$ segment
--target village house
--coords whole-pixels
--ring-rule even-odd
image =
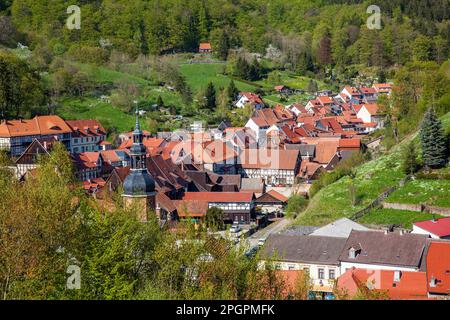
[[[51,149],[53,145],[57,140],[53,139],[34,139],[33,141],[18,158],[15,162],[16,168],[16,177],[20,180],[24,178],[28,172],[37,168],[39,160],[43,157],[49,156]]]
[[[349,298],[355,298],[362,291],[367,290],[376,291],[386,296],[386,298],[394,300],[424,300],[429,299],[427,289],[427,277],[426,272],[399,271],[389,270],[380,270],[360,269],[352,268],[340,276],[337,282],[337,290]]]
[[[0,148],[8,151],[12,157],[19,157],[33,141],[35,139],[44,139],[55,138],[66,146],[69,151],[71,148],[71,139],[72,129],[67,125],[65,121],[58,116],[37,116],[32,119],[26,120],[22,119],[18,120],[1,120],[0,125]]]
[[[265,107],[265,104],[263,100],[260,95],[249,92],[241,92],[238,96],[236,101],[235,106],[239,108],[243,108],[247,105],[251,105],[253,109],[257,109],[255,110],[261,109]]]
[[[344,249],[346,241],[345,238],[301,235],[291,234],[272,234],[266,241],[263,251],[263,257],[272,259],[277,269],[284,270],[302,270],[308,273],[313,286],[312,291],[317,293],[332,294],[336,279],[340,276],[340,268],[339,255]]]
[[[441,297],[450,295],[450,241],[440,241],[432,240],[428,249],[426,260],[426,268],[428,291],[431,296]]]
[[[112,150],[100,151],[100,154],[103,165],[103,167],[105,167],[109,166],[111,169],[115,167],[126,167],[130,165],[130,157],[128,151],[129,150],[121,150],[115,149],[117,150]]]
[[[255,110],[252,116],[246,124],[244,128],[247,128],[253,132],[257,142],[260,143],[266,140],[266,135],[269,128],[275,125],[281,126],[290,123],[295,126],[295,117],[293,113],[288,109],[281,106],[277,106],[273,108],[264,108],[260,110]]]
[[[392,85],[387,83],[382,83],[380,84],[373,84],[373,86],[372,88],[379,94],[387,94],[387,95],[391,94],[392,90]]]
[[[199,48],[199,53],[212,53],[212,47],[210,43],[200,43]]]
[[[246,149],[239,156],[237,166],[237,173],[241,174],[243,178],[256,178],[263,179],[265,183],[270,186],[287,185],[293,185],[300,166],[301,159],[298,150],[263,149]]]
[[[208,209],[216,207],[222,209],[224,213],[224,220],[228,223],[233,223],[248,224],[256,218],[255,213],[255,204],[254,202],[255,198],[253,193],[241,192],[186,192],[181,200],[195,202],[199,204],[203,203],[207,203],[207,206],[201,205],[202,211],[195,211],[190,213],[195,214],[200,214],[205,215],[206,213],[205,208]]]
[[[93,152],[101,150],[101,143],[105,140],[107,135],[106,131],[102,126],[99,121],[95,120],[71,120],[66,122],[72,131],[71,138],[71,153]]]
[[[281,94],[285,94],[288,95],[293,93],[293,90],[287,86],[281,85],[277,86],[275,86],[274,89],[277,93]]]
[[[99,152],[84,152],[80,153],[72,154],[73,163],[74,161],[75,173],[76,177],[81,181],[85,181],[95,179],[101,177],[102,169],[102,161]]]
[[[413,224],[413,228],[412,233],[417,234],[422,234],[427,235],[434,239],[445,239],[450,240],[450,217],[443,217],[445,218],[434,219],[425,221],[415,222]]]
[[[362,106],[357,113],[357,118],[361,119],[366,125],[369,124],[374,124],[374,125],[371,131],[380,128],[384,126],[384,121],[385,115],[379,112],[379,107],[375,104],[363,104]]]
[[[183,170],[184,174],[193,182],[189,186],[188,191],[201,192],[236,192],[240,191],[241,187],[241,176],[237,175],[229,174],[221,175],[210,172],[205,171],[187,170]]]
[[[363,95],[356,87],[346,86],[342,89],[341,94],[348,98],[350,102],[357,103],[358,103],[363,99]]]
[[[262,213],[269,214],[277,212],[281,212],[284,207],[287,203],[288,202],[288,198],[282,194],[274,190],[271,190],[266,193],[265,193],[256,199],[255,202],[256,206],[260,207],[262,212]]]
[[[364,231],[352,230],[348,238],[344,248],[339,258],[341,271],[341,275],[352,268],[363,269],[383,270],[406,271],[419,271],[421,267],[424,251],[426,247],[427,240],[427,236],[400,232]]]

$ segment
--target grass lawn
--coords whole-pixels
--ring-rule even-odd
[[[306,90],[311,79],[310,77],[300,76],[296,75],[289,71],[277,71],[280,75],[281,83],[277,84],[271,84],[265,79],[260,80],[254,82],[266,88],[273,89],[275,85],[284,85],[294,89],[301,89]],[[318,83],[319,90],[326,89],[327,87],[325,83],[319,80],[314,80]]]
[[[298,102],[304,102],[308,100],[311,96],[307,94],[301,94],[293,95],[289,96],[288,100],[286,101],[281,101],[281,100],[278,94],[271,94],[273,95],[268,95],[263,97],[264,100],[268,103],[272,105],[278,104],[289,105]]]
[[[386,202],[393,202],[411,204],[422,204],[420,203],[444,207],[450,207],[450,180],[415,180],[409,182],[394,192],[386,200]]]
[[[135,116],[131,114],[128,114],[121,110],[107,103],[103,103],[95,98],[75,99],[77,98],[67,98],[62,101],[62,106],[57,110],[57,114],[67,120],[92,119],[98,120],[106,127],[112,126],[117,128],[121,132],[126,132],[133,128],[135,123]],[[142,125],[143,129],[146,129],[146,125],[145,121],[142,121]]]
[[[416,212],[403,210],[387,209],[375,209],[368,214],[360,218],[357,222],[363,224],[372,225],[387,226],[391,224],[395,224],[400,226],[404,228],[412,229],[412,223],[419,221],[429,220],[433,218],[432,214],[421,212]],[[442,216],[436,215],[434,217],[438,218]]]
[[[73,63],[82,71],[88,74],[88,75],[94,82],[99,83],[113,83],[122,80],[126,80],[134,83],[138,85],[147,85],[152,83],[145,79],[126,73],[113,70],[105,67],[79,63]]]
[[[209,64],[181,64],[180,69],[182,73],[186,78],[187,83],[190,86],[194,93],[202,89],[206,88],[209,82],[212,82],[215,86],[217,90],[220,87],[226,88],[229,84],[231,80],[228,76],[221,74],[221,72],[225,64],[221,63],[211,63]],[[236,87],[241,91],[249,91],[254,92],[257,87],[237,80],[234,80]]]

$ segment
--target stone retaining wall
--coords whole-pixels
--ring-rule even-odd
[[[430,206],[422,204],[413,204],[395,203],[391,203],[383,202],[382,204],[383,208],[388,209],[404,210],[418,212],[424,212],[432,214],[437,214],[445,216],[450,216],[450,208],[434,206]]]

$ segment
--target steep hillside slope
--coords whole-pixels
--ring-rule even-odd
[[[403,141],[392,149],[389,153],[362,165],[356,169],[356,176],[353,180],[355,187],[358,200],[358,205],[352,206],[351,195],[349,188],[352,180],[348,177],[344,177],[319,191],[310,202],[306,210],[299,215],[295,224],[308,225],[320,225],[328,223],[342,217],[350,217],[355,213],[364,208],[377,198],[381,193],[398,184],[405,176],[401,169],[401,148],[417,135],[413,135]],[[449,133],[450,129],[450,113],[447,113],[442,119],[444,127]]]

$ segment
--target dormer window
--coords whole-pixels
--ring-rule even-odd
[[[356,258],[360,251],[357,249],[353,247],[351,247],[348,252],[348,257],[351,259],[356,259]]]
[[[437,279],[435,277],[431,277],[430,282],[430,287],[434,287],[432,288],[436,287],[437,283]]]
[[[394,282],[400,282],[401,276],[402,275],[401,271],[394,271]]]

